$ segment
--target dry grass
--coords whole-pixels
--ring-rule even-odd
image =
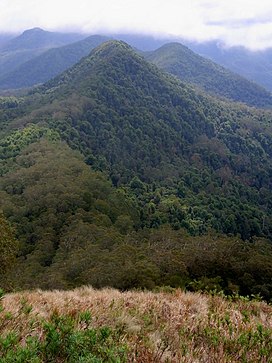
[[[90,311],[92,318],[91,323],[93,328],[107,326],[120,333],[121,340],[128,348],[127,362],[171,362],[202,363],[260,362],[267,363],[272,362],[272,307],[262,302],[247,302],[240,299],[232,301],[216,296],[211,296],[194,293],[187,293],[177,290],[173,293],[131,292],[122,293],[114,289],[95,290],[89,287],[85,287],[70,291],[36,291],[8,294],[2,299],[3,311],[1,315],[2,325],[0,329],[1,336],[11,331],[19,332],[21,339],[20,344],[24,344],[24,340],[29,336],[37,336],[42,340],[44,332],[42,322],[49,319],[53,314],[75,317],[80,313]],[[84,324],[78,324],[80,329],[84,329]]]

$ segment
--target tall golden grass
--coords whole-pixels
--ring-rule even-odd
[[[107,326],[115,330],[121,331],[122,340],[128,347],[128,362],[178,362],[195,363],[200,362],[215,363],[250,362],[255,363],[259,362],[266,363],[272,362],[272,307],[264,302],[248,301],[241,299],[230,300],[224,297],[185,292],[177,290],[171,293],[157,292],[142,292],[134,291],[122,292],[112,289],[95,290],[90,287],[84,287],[69,291],[34,291],[15,293],[5,295],[2,301],[3,310],[0,315],[2,324],[0,328],[0,333],[4,335],[11,331],[17,331],[20,335],[20,344],[24,344],[25,339],[29,336],[36,336],[43,340],[43,330],[41,322],[47,319],[54,314],[74,316],[81,312],[90,311],[92,318],[92,327]],[[84,324],[78,328],[84,330]]]

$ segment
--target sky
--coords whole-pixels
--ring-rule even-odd
[[[227,46],[242,45],[254,50],[272,47],[272,0],[266,0],[139,0],[0,0],[0,32],[20,32],[35,27],[40,27],[46,30],[69,31],[79,31],[87,34],[102,33],[132,33],[151,34],[156,37],[178,37],[198,41],[219,40]]]

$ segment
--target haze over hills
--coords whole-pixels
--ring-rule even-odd
[[[272,107],[272,97],[270,93],[261,87],[227,70],[208,60],[197,55],[184,46],[178,43],[169,43],[152,52],[146,53],[146,58],[167,71],[175,75],[184,81],[195,85],[214,95],[224,97],[258,107]],[[64,71],[85,56],[96,46],[109,39],[103,36],[94,35],[77,42],[48,50],[41,55],[33,58],[19,66],[13,71],[0,77],[0,88],[5,89],[9,89],[29,87],[45,82]],[[150,46],[152,40],[156,45],[163,41],[136,36],[127,38],[134,44],[138,41],[138,45],[144,47],[144,42],[147,41],[147,46]]]
[[[83,38],[85,34],[71,33],[66,33],[54,32],[46,31],[40,28],[35,28],[24,31],[21,35],[9,40],[7,44],[1,50],[6,52],[13,51],[17,51],[29,49],[35,50],[40,49],[46,49],[54,47],[57,47],[74,42]]]
[[[184,38],[172,37],[166,37],[154,38],[154,36],[142,35],[133,35],[125,34],[119,37],[115,34],[114,38],[123,40],[135,47],[141,50],[148,51],[152,51],[167,43],[177,42],[185,45],[190,49],[201,56],[207,58],[220,65],[266,88],[267,90],[272,91],[272,63],[271,48],[253,51],[241,46],[226,46],[220,41],[194,42]]]
[[[157,38],[151,35],[133,34],[109,34],[108,37],[123,40],[127,42],[134,47],[143,51],[152,51],[169,42],[178,42],[187,46],[196,53],[217,63],[238,74],[267,88],[267,90],[272,91],[272,80],[271,49],[260,51],[251,51],[241,47],[226,47],[215,41],[211,42],[196,43],[183,39],[167,37]],[[38,55],[45,50],[53,47],[57,47],[78,41],[86,37],[85,34],[48,32],[38,28],[34,28],[26,31],[22,34],[12,39],[12,34],[1,34],[0,45],[0,50],[4,45],[5,52],[0,51],[0,77],[14,70],[17,66],[22,64]],[[37,47],[35,52],[34,47]]]
[[[271,189],[272,161],[271,113],[220,100],[199,92],[149,63],[124,42],[110,41],[100,45],[78,63],[57,77],[34,90],[25,98],[1,98],[0,187],[0,205],[5,217],[14,225],[20,244],[16,266],[8,273],[8,280],[17,287],[69,288],[84,284],[100,287],[109,285],[122,289],[137,287],[152,288],[159,285],[184,286],[213,285],[229,294],[237,290],[242,294],[261,293],[268,301],[271,297],[271,241],[272,200]]]
[[[100,44],[109,39],[108,37],[98,35],[94,35],[77,42],[60,47],[53,48],[43,52],[42,54],[29,60],[21,65],[11,72],[6,74],[0,78],[0,88],[5,89],[23,88],[32,86],[41,83],[43,83],[56,76],[79,61],[83,57],[89,54],[91,50]]]
[[[140,49],[146,51],[152,51],[167,43],[177,42],[185,45],[190,49],[201,56],[207,58],[220,65],[264,87],[269,91],[272,91],[272,52],[271,48],[253,51],[241,46],[226,46],[220,41],[194,42],[184,38],[172,37],[162,37],[157,39],[152,36],[144,35],[132,35],[126,34],[119,38]],[[116,35],[114,38],[118,39]]]
[[[50,48],[59,47],[63,45],[71,43],[84,38],[87,35],[79,34],[67,33],[51,32],[43,30],[39,28],[35,28],[33,29],[27,30],[17,37],[11,39],[7,42],[0,49],[0,76],[10,72],[20,65],[32,58],[39,55]]]
[[[186,42],[187,46],[194,51],[199,54],[212,60],[217,63],[222,65],[235,72],[263,86],[272,92],[272,52],[271,48],[260,51],[251,51],[242,47],[226,47],[217,42],[198,43]]]
[[[82,57],[87,56],[93,48],[104,41],[111,39],[118,39],[126,41],[134,47],[142,51],[155,49],[167,42],[167,39],[157,39],[150,36],[127,34],[111,34],[107,36],[99,35],[93,35],[87,38],[81,34],[67,34],[46,32],[38,28],[34,28],[26,31],[21,35],[10,42],[6,47],[12,49],[18,47],[24,49],[24,44],[31,48],[35,48],[37,52],[28,53],[28,56],[22,62],[13,53],[15,66],[5,63],[1,73],[1,60],[0,63],[0,88],[5,89],[9,88],[12,89],[28,87],[45,82],[57,75],[79,61]],[[62,47],[56,44],[57,41],[64,38],[68,44]],[[51,45],[49,50],[43,49],[46,44]],[[42,47],[42,55],[39,55],[40,49]],[[74,38],[80,39],[77,43]],[[54,46],[51,44],[53,39]]]
[[[257,107],[272,107],[272,94],[260,86],[228,70],[209,60],[198,55],[186,47],[179,43],[170,43],[164,45],[155,51],[150,52],[146,55],[146,59],[152,62],[161,68],[174,75],[183,81],[194,84],[209,93],[214,95],[223,97]]]
[[[11,39],[15,37],[13,36],[15,35],[11,34],[0,33],[0,49],[5,46],[5,44]]]

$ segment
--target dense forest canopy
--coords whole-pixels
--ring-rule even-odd
[[[213,98],[165,73],[146,61],[124,42],[111,41],[101,45],[76,65],[44,85],[32,90],[26,97],[1,98],[0,129],[0,207],[16,231],[16,236],[20,246],[16,266],[1,278],[4,285],[17,287],[69,288],[83,284],[91,284],[96,287],[111,286],[126,289],[133,287],[151,288],[161,285],[223,290],[227,293],[260,294],[267,299],[271,299],[272,257],[272,210],[271,199],[272,153],[271,112],[252,108]]]
[[[159,67],[176,76],[183,81],[191,83],[211,94],[216,96],[226,98],[234,101],[246,103],[251,106],[259,107],[272,108],[272,97],[271,92],[251,81],[213,62],[209,59],[202,57],[180,43],[170,43],[164,45],[155,51],[146,53],[145,57]]]

